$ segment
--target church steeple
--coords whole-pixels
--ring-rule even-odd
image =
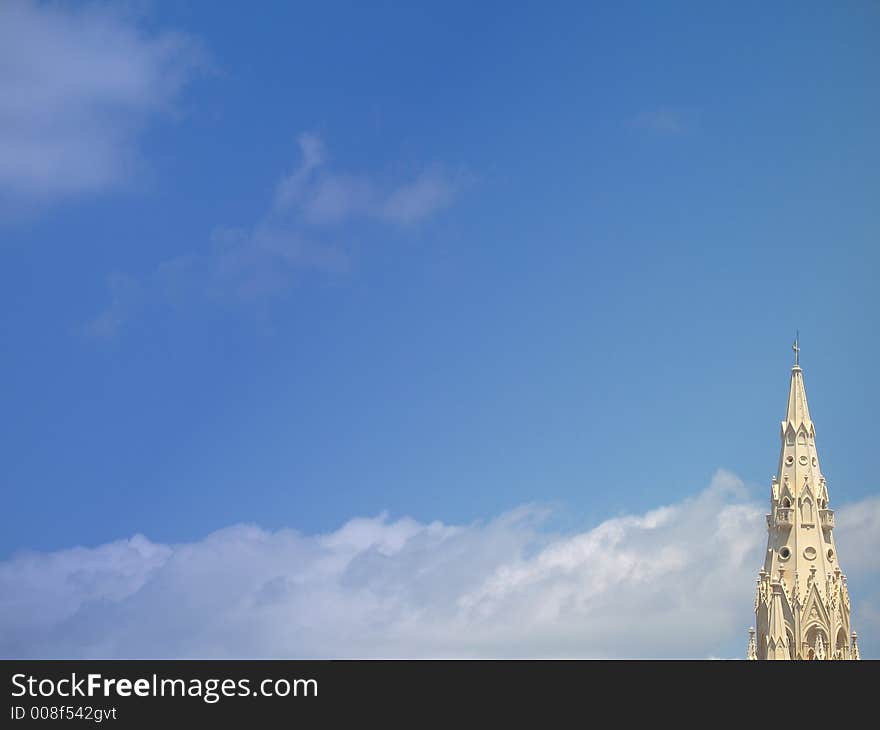
[[[801,425],[805,425],[807,429],[812,429],[812,423],[810,416],[803,379],[803,372],[799,364],[799,338],[796,338],[793,347],[795,354],[795,362],[792,368],[790,385],[786,416],[783,426],[790,423],[795,430]]]
[[[830,506],[826,480],[820,469],[815,440],[815,428],[810,416],[802,371],[799,361],[800,345],[797,337],[793,346],[795,360],[791,373],[786,413],[781,425],[781,445],[778,471],[771,481],[771,512],[767,515],[768,543],[763,567],[759,574],[755,604],[757,627],[756,655],[758,659],[859,658],[854,638],[851,644],[850,604],[845,575],[841,572],[833,536],[834,513]]]

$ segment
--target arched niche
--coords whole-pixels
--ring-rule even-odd
[[[808,497],[803,499],[801,506],[801,522],[807,524],[813,523],[814,519],[813,515],[814,513],[812,500]]]
[[[834,655],[835,659],[848,659],[849,655],[849,641],[848,636],[844,628],[842,627],[838,630],[835,644]]]
[[[818,658],[814,655],[818,636],[821,636],[824,650],[827,655],[830,650],[827,631],[820,624],[813,624],[807,628],[805,635],[805,641],[807,649],[807,656],[811,659]]]

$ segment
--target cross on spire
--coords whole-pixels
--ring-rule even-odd
[[[795,354],[795,366],[798,367],[799,365],[799,354],[800,350],[799,343],[799,333],[800,332],[796,331],[796,338],[792,346],[792,348]]]

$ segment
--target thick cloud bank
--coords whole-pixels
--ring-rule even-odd
[[[249,525],[238,525],[215,532],[197,543],[157,545],[141,535],[95,548],[21,554],[0,564],[0,657],[693,657],[742,655],[751,614],[754,579],[764,550],[763,506],[749,502],[739,479],[720,471],[707,488],[688,500],[639,515],[617,517],[576,535],[552,535],[541,529],[541,509],[523,508],[488,522],[459,526],[380,518],[355,518],[331,534],[306,536],[290,529],[271,532]],[[864,652],[870,656],[880,629],[877,610],[880,536],[880,499],[874,498],[839,509],[839,549],[850,578],[857,627],[864,637]]]

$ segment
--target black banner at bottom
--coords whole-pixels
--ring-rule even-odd
[[[623,721],[700,719],[701,708],[711,707],[715,720],[780,711],[792,694],[819,687],[823,696],[836,696],[851,713],[860,688],[879,685],[876,662],[834,662],[574,661],[392,660],[370,661],[227,660],[22,661],[1,661],[6,702],[0,724],[6,728],[51,723],[61,727],[109,724],[114,727],[174,727],[219,723],[255,727],[345,720],[396,725],[447,722],[470,725],[477,720],[532,722],[541,726]],[[861,697],[874,701],[871,693]]]

